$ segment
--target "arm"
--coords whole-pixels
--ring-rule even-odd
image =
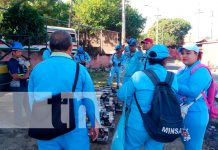
[[[179,91],[178,91],[180,95],[186,96],[188,97],[192,97],[196,98],[202,91],[207,90],[211,82],[212,78],[210,74],[206,68],[199,68],[191,75],[190,76],[189,81],[188,79],[188,84],[184,84],[180,83],[178,86]]]
[[[21,75],[18,74],[19,65],[17,65],[17,62],[12,60],[11,59],[8,63],[8,68],[11,75],[13,79],[13,80],[17,80],[28,79],[29,77],[29,75],[30,71],[29,70],[25,73],[27,74]]]
[[[86,57],[85,62],[87,63],[91,61],[91,59],[88,53],[86,51],[85,54],[85,59]]]
[[[91,78],[86,69],[85,72],[84,70],[85,75],[82,82],[83,82],[83,94],[84,99],[82,101],[86,108],[87,114],[91,122],[91,124],[93,128],[99,124],[100,124],[100,118],[98,106],[97,101],[96,95],[93,83]]]
[[[130,105],[131,101],[133,97],[134,91],[135,93],[135,88],[132,80],[132,76],[129,81],[123,84],[121,88],[119,89],[117,94],[118,100],[122,101],[126,101],[127,105]]]

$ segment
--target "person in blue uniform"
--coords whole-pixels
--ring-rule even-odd
[[[91,59],[88,53],[84,51],[83,47],[79,46],[78,49],[77,53],[75,54],[74,55],[74,60],[78,63],[82,64],[83,66],[87,66],[85,65],[91,61]]]
[[[136,102],[134,98],[134,93],[135,93],[139,104],[141,108],[144,113],[148,112],[151,108],[151,103],[153,96],[155,87],[149,77],[142,71],[136,71],[132,76],[118,91],[118,99],[122,101],[126,101],[127,105],[131,110],[126,124],[125,143],[125,150],[139,150],[143,147],[146,150],[162,150],[164,143],[157,142],[150,137],[144,127],[142,118],[137,106]],[[148,56],[148,60],[150,64],[148,69],[152,70],[156,73],[160,80],[160,81],[164,81],[167,75],[167,71],[165,67],[169,56],[168,50],[166,46],[162,45],[155,45],[147,52]],[[173,90],[177,91],[178,86],[177,85],[177,80],[175,76],[172,86]]]
[[[49,58],[50,58],[51,54],[51,49],[49,48],[44,48],[41,50],[42,54],[42,59],[45,60]]]
[[[137,44],[137,40],[134,38],[130,38],[128,42],[129,50],[129,52],[125,53],[124,54],[124,75],[123,80],[122,84],[123,83],[127,82],[130,78],[135,72],[140,70],[141,66],[141,62],[140,61],[142,57],[142,53],[141,52],[136,50]]]
[[[15,124],[20,126],[24,125],[28,118],[28,114],[25,114],[24,111],[24,109],[26,113],[28,113],[28,107],[25,105],[27,100],[25,95],[27,91],[27,80],[29,77],[29,72],[30,72],[29,68],[24,65],[24,61],[22,58],[23,45],[19,42],[15,41],[16,42],[13,42],[10,48],[11,48],[12,52],[12,58],[8,61],[8,65],[9,73],[11,74],[12,78],[12,80],[10,84],[10,89],[12,93],[13,91],[13,102],[14,114]]]
[[[50,58],[45,61],[40,62],[37,66],[33,69],[29,79],[29,84],[28,88],[29,94],[29,102],[31,110],[34,102],[38,102],[48,98],[56,94],[64,92],[71,92],[75,77],[76,67],[76,63],[70,55],[72,48],[72,42],[70,34],[65,31],[59,30],[52,33],[50,40],[50,46],[52,53]],[[86,125],[86,114],[91,123],[91,129],[90,133],[92,133],[92,140],[96,140],[98,136],[98,129],[97,127],[99,123],[99,111],[96,100],[96,96],[92,80],[87,70],[84,66],[80,65],[78,78],[75,93],[76,91],[76,95],[82,92],[82,96],[86,97],[87,93],[89,98],[80,99],[78,98],[72,102],[74,102],[74,115],[76,127],[75,129],[65,134],[59,136],[50,140],[37,140],[39,150],[58,150],[62,149],[67,150],[79,149],[84,150],[89,150],[90,148],[88,132]]]
[[[111,57],[110,61],[111,67],[112,65],[108,80],[107,81],[107,85],[110,86],[114,76],[114,74],[116,74],[117,88],[118,90],[120,83],[120,79],[121,67],[123,60],[122,50],[122,46],[120,45],[116,45],[115,47],[115,51],[116,51]]]
[[[152,38],[145,38],[145,39],[141,41],[142,47],[144,51],[145,49],[145,53],[143,55],[141,63],[142,62],[141,68],[142,66],[141,70],[144,70],[148,67],[149,63],[147,62],[147,58],[146,54],[147,56],[147,51],[154,45],[153,40]]]
[[[208,108],[204,99],[201,95],[200,95],[202,91],[205,92],[209,87],[212,80],[212,78],[208,70],[207,69],[202,67],[197,69],[191,76],[191,72],[192,68],[201,63],[199,59],[199,48],[196,44],[192,43],[188,43],[179,48],[179,52],[181,53],[181,59],[185,66],[181,69],[179,70],[177,74],[178,82],[178,96],[180,99],[180,103],[186,104],[190,104],[191,103],[198,97],[199,97],[197,101],[192,104],[189,108],[187,114],[184,119],[184,127],[189,134],[190,136],[190,140],[185,140],[184,141],[185,137],[181,138],[184,144],[185,150],[201,150],[205,133],[209,118],[208,109]]]

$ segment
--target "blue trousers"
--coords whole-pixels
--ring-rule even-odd
[[[70,132],[60,136],[51,140],[39,140],[37,141],[38,147],[39,150],[88,150],[90,149],[90,145],[89,140],[88,133],[87,129],[76,129]]]
[[[161,143],[154,140],[149,136],[147,132],[144,132],[127,127],[126,128],[125,145],[125,150],[140,150],[143,146],[144,148],[144,150],[162,150],[163,148],[164,143]]]
[[[206,129],[209,119],[209,117],[208,110],[205,110],[201,111],[189,111],[184,120],[185,129],[186,128],[187,128],[189,133],[191,137],[191,140],[189,141],[183,141],[182,139],[185,149],[186,150],[202,150],[203,141]]]
[[[107,83],[109,85],[111,85],[113,79],[115,74],[116,74],[116,77],[117,85],[121,84],[120,83],[120,67],[112,67],[111,69]]]

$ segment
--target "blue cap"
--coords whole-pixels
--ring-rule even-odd
[[[115,50],[121,50],[122,48],[122,46],[118,44],[118,45],[115,46]]]
[[[194,51],[198,53],[199,53],[200,50],[198,46],[194,43],[189,43],[185,44],[177,50],[180,52],[181,52],[185,49],[190,51]]]
[[[169,53],[168,49],[165,45],[161,44],[157,44],[153,46],[148,50],[147,54],[148,58],[157,59],[161,59],[169,57]]]
[[[81,47],[78,47],[78,52],[81,53],[84,51],[83,47],[79,46]]]
[[[23,45],[19,42],[16,41],[12,43],[10,48],[13,50],[23,50]]]
[[[137,40],[134,38],[130,38],[128,42],[129,46],[136,46],[137,44]]]

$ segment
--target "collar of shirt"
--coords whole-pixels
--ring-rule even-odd
[[[68,54],[63,52],[52,52],[51,56],[60,56],[65,57],[71,59],[73,58]]]

